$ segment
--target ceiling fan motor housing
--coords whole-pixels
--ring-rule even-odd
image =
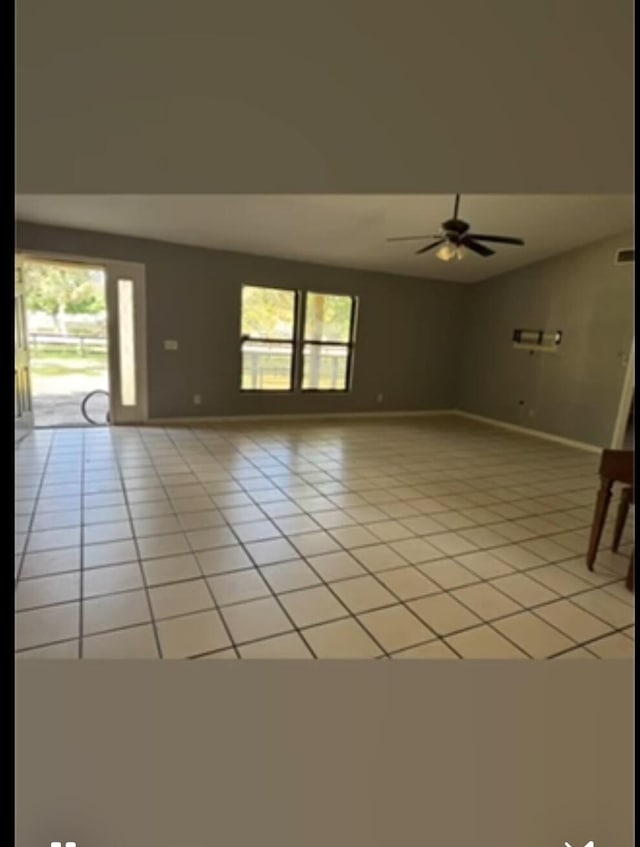
[[[463,248],[468,250],[485,258],[493,256],[495,251],[486,246],[483,242],[517,245],[524,246],[524,240],[517,238],[494,235],[475,235],[470,232],[470,225],[465,221],[458,218],[460,195],[456,195],[454,208],[453,217],[442,223],[439,234],[432,236],[411,236],[396,238],[388,240],[412,240],[430,238],[435,240],[418,250],[416,255],[421,255],[439,247],[436,256],[444,261],[448,261],[454,254],[460,259],[464,252]],[[455,248],[452,252],[451,248]]]
[[[451,219],[446,221],[442,224],[442,228],[445,234],[452,239],[456,239],[461,237],[468,232],[470,226],[467,222],[457,219]]]

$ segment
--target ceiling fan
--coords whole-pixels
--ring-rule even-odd
[[[439,247],[435,255],[442,261],[449,261],[454,258],[459,259],[463,258],[465,250],[469,250],[483,257],[490,257],[496,252],[481,242],[522,246],[525,242],[519,238],[491,235],[483,235],[470,232],[470,225],[458,217],[460,195],[456,194],[455,199],[453,217],[442,223],[440,232],[435,235],[409,236],[388,238],[387,241],[421,240],[430,238],[435,240],[416,252],[416,256]]]

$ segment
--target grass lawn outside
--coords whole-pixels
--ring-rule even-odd
[[[85,350],[82,354],[76,350],[52,349],[40,348],[31,353],[30,362],[33,375],[48,378],[65,377],[71,375],[80,375],[84,374],[91,376],[106,374],[108,361],[107,352],[98,350]]]
[[[89,349],[81,353],[77,350],[52,349],[39,348],[32,355],[30,361],[34,398],[41,395],[52,396],[81,392],[87,393],[98,388],[108,390],[108,359],[106,351]]]

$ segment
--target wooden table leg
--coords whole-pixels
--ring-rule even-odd
[[[623,533],[626,520],[628,513],[629,507],[633,497],[631,488],[624,488],[622,493],[616,519],[612,547],[612,551],[617,552],[619,548],[620,541]]]
[[[629,591],[634,592],[634,551],[632,551],[630,557],[629,564],[626,581],[626,586]]]
[[[589,570],[593,570],[593,565],[595,561],[611,497],[612,481],[607,479],[603,479],[597,497],[587,555],[587,563]]]

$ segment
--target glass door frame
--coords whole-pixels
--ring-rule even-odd
[[[25,288],[22,273],[22,264],[21,257],[16,254],[14,260],[14,361],[15,383],[14,430],[16,444],[33,430],[34,422],[28,337],[28,331],[25,298]]]
[[[110,422],[114,425],[128,425],[143,424],[148,421],[148,387],[146,323],[146,288],[145,265],[141,263],[117,261],[89,255],[73,255],[51,251],[16,250],[16,263],[25,261],[66,262],[103,268],[105,273],[105,292],[107,308],[108,366],[110,411]],[[118,317],[119,309],[118,289],[120,280],[129,280],[132,284],[134,308],[133,315],[133,343],[135,354],[135,399],[133,405],[123,403],[121,372],[121,335]]]

